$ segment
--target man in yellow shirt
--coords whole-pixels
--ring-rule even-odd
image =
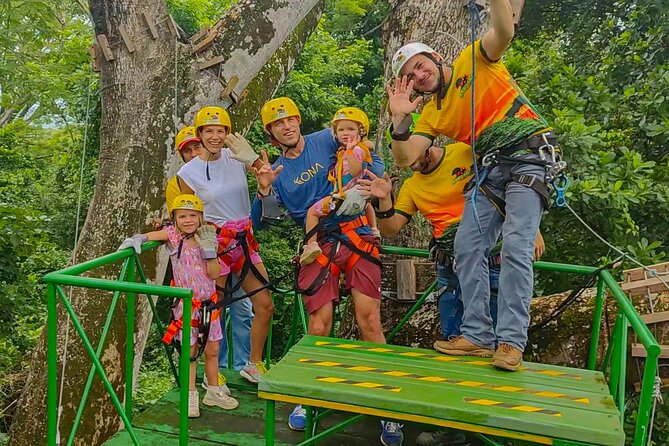
[[[389,105],[392,115],[392,151],[399,166],[409,166],[431,146],[435,136],[444,135],[464,143],[474,140],[484,168],[478,183],[467,192],[464,213],[455,240],[455,256],[458,267],[464,308],[461,336],[435,343],[435,348],[444,354],[493,356],[493,366],[509,370],[518,370],[521,366],[529,322],[529,306],[533,291],[533,243],[550,193],[546,184],[553,180],[563,166],[555,149],[556,139],[549,126],[524,95],[500,60],[514,34],[513,15],[509,0],[489,0],[492,27],[481,39],[464,49],[450,67],[431,47],[419,42],[409,43],[395,53],[392,63],[397,78],[394,90],[389,88]],[[504,241],[499,287],[497,329],[493,330],[492,319],[487,305],[490,293],[486,258],[501,234]],[[422,99],[411,99],[412,90],[432,94],[432,98],[424,107],[413,133],[409,132],[410,116]],[[495,351],[496,338],[500,344]],[[475,85],[472,75],[475,67]]]

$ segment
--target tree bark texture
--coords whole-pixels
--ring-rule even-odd
[[[177,170],[180,162],[173,148],[176,130],[190,124],[196,111],[204,105],[229,106],[235,131],[246,132],[251,125],[264,101],[270,98],[285,78],[322,13],[323,2],[319,0],[290,0],[240,1],[212,29],[215,34],[212,45],[197,54],[193,53],[193,45],[170,33],[168,10],[164,0],[90,0],[90,9],[96,36],[105,34],[115,59],[108,62],[100,55],[100,86],[102,105],[99,166],[95,193],[76,251],[76,263],[112,252],[126,236],[149,230],[164,212],[164,184]],[[20,399],[10,437],[13,446],[46,444],[46,336],[42,337],[35,350],[28,383]],[[60,425],[61,442],[67,442],[91,362],[71,324],[67,344],[64,333],[69,323],[64,310],[59,304],[58,319],[58,374],[65,368]],[[87,446],[100,444],[117,431],[121,421],[100,380],[96,376],[74,444]],[[100,360],[122,402],[125,376],[125,299],[121,299]],[[74,289],[70,301],[95,349],[111,302],[110,293],[92,290]],[[135,337],[136,370],[140,360],[151,319],[146,298],[138,295]],[[140,256],[149,278],[156,278],[158,256],[153,252]],[[114,279],[119,275],[120,264],[92,271],[93,276]],[[124,27],[134,44],[135,52],[128,52],[121,37],[119,26]],[[198,64],[221,55],[223,62],[201,71]],[[229,97],[221,99],[221,93],[235,76],[239,79]],[[154,23],[158,36],[153,39],[145,18],[145,12]]]

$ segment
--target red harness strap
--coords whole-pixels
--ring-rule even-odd
[[[183,327],[183,322],[182,317],[176,319],[172,318],[162,339],[164,343],[170,345],[176,335]],[[211,323],[220,317],[220,309],[217,309],[211,312]],[[199,328],[200,323],[199,319],[191,318],[191,328]],[[198,300],[192,300],[192,305],[194,309],[201,309],[202,301]],[[216,304],[217,301],[217,294],[215,291],[211,297],[211,301]],[[172,279],[170,286],[175,286],[174,281]],[[180,300],[183,306],[183,299]]]
[[[233,240],[237,240],[240,233],[245,232],[246,242],[248,246],[250,255],[258,251],[259,246],[253,235],[251,222],[249,221],[245,227],[240,231],[235,231],[225,227],[220,227],[216,226],[219,237],[219,241],[218,256],[225,264],[230,266],[232,272],[236,273],[240,271],[243,267],[245,260],[244,256],[241,256],[237,261],[232,264],[232,256],[231,252],[237,247],[239,242],[233,246],[229,246]]]
[[[340,224],[341,233],[347,236],[353,245],[358,249],[376,258],[379,258],[380,254],[378,247],[372,243],[361,238],[355,231],[356,228],[363,226],[368,225],[368,221],[366,216],[362,216],[351,221]],[[344,270],[348,273],[354,266],[361,256],[353,250],[347,261]]]

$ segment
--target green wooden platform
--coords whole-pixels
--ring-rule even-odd
[[[575,444],[624,445],[624,435],[619,414],[601,372],[530,363],[526,363],[520,372],[507,372],[495,369],[487,358],[445,356],[433,351],[339,339],[305,336],[260,382],[257,395],[270,401],[278,401],[400,420],[431,424],[543,444]]]

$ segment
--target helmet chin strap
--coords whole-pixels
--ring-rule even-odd
[[[446,90],[444,81],[443,70],[443,61],[439,60],[439,62],[431,53],[422,53],[435,64],[438,70],[438,83],[437,87],[433,90],[428,92],[432,94],[436,94],[436,109],[441,111],[441,100],[446,96]]]

